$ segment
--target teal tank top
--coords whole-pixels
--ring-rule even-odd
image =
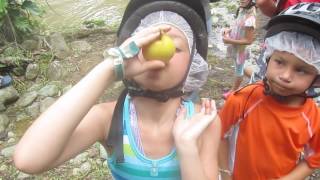
[[[124,130],[123,139],[124,163],[116,163],[115,157],[113,154],[107,158],[109,168],[111,172],[114,179],[119,180],[148,180],[152,179],[165,180],[174,180],[181,179],[180,172],[180,167],[175,148],[167,155],[161,158],[157,159],[151,159],[145,156],[140,152],[134,139],[133,131],[130,125],[130,115],[129,111],[130,107],[130,98],[131,97],[127,96],[124,103],[123,110],[123,126]],[[190,101],[183,101],[183,105],[187,110],[187,117],[191,117],[194,113],[194,104]]]

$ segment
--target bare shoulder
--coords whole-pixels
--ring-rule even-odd
[[[93,106],[89,113],[90,114],[98,121],[105,125],[104,127],[109,127],[109,125],[111,121],[114,109],[115,109],[116,101],[112,101],[114,102],[107,102],[95,105],[96,106]]]
[[[107,102],[98,104],[93,106],[85,117],[87,124],[92,124],[85,127],[91,126],[95,126],[91,128],[93,129],[91,130],[98,130],[99,128],[99,139],[102,141],[107,137],[111,123],[113,113],[116,103],[116,101],[112,101],[114,102]]]
[[[99,117],[97,118],[101,117],[99,118],[105,118],[111,115],[112,116],[116,103],[116,101],[111,101],[113,102],[107,102],[98,104],[93,106],[91,110],[90,111],[91,114],[91,111]]]

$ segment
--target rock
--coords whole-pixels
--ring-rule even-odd
[[[0,114],[0,133],[5,131],[10,122],[10,119],[6,116],[8,115],[2,114]]]
[[[59,93],[59,89],[58,86],[57,86],[53,84],[48,84],[50,85],[47,85],[39,90],[38,94],[41,96],[46,97],[51,97],[55,96]]]
[[[26,113],[20,112],[17,114],[16,121],[17,122],[22,121],[30,119],[30,118]],[[27,106],[27,108],[26,111],[28,108]]]
[[[46,98],[40,102],[40,113],[42,113],[50,106],[56,101],[56,99],[51,97],[48,97]]]
[[[21,172],[19,172],[17,179],[20,180],[24,180],[30,177],[31,175]]]
[[[22,95],[16,103],[17,106],[20,107],[25,107],[29,105],[37,98],[38,94],[36,91],[32,91]]]
[[[74,163],[77,164],[81,164],[81,163],[86,161],[88,157],[88,153],[86,152],[84,152],[76,156],[73,160]]]
[[[63,78],[67,75],[67,71],[66,68],[61,65],[61,63],[57,61],[53,61],[49,66],[48,68],[47,75],[49,80],[58,80],[65,79]]]
[[[1,150],[1,155],[7,158],[12,157],[13,153],[14,153],[15,147],[17,145],[12,145],[14,146],[7,147]]]
[[[108,167],[108,162],[106,161],[104,161],[102,165],[104,166],[102,167]]]
[[[26,79],[31,80],[35,79],[38,75],[40,69],[38,64],[29,64],[26,69],[26,73],[25,75]]]
[[[96,164],[100,166],[102,165],[102,163],[101,159],[96,159]]]
[[[86,173],[90,171],[91,169],[91,164],[88,162],[86,162],[82,164],[80,168],[81,173],[85,174]]]
[[[15,137],[15,136],[14,132],[10,131],[8,133],[8,137],[11,138]]]
[[[107,159],[108,157],[106,149],[100,144],[99,143],[99,147],[100,157],[104,159]]]
[[[38,49],[39,43],[38,41],[30,39],[31,40],[26,40],[20,45],[25,49],[31,51]]]
[[[43,84],[41,83],[33,83],[35,84],[31,84],[33,85],[29,88],[28,89],[29,92],[34,91],[39,91],[43,86]]]
[[[0,112],[2,112],[6,110],[6,108],[4,104],[2,103],[0,103]]]
[[[14,138],[8,138],[10,139],[6,142],[9,144],[13,143],[17,140]]]
[[[72,172],[73,175],[76,176],[80,175],[81,174],[81,170],[78,168],[74,168]]]
[[[91,51],[92,47],[87,41],[75,41],[71,43],[71,46],[72,50],[80,53],[83,52],[87,52]]]
[[[0,89],[0,103],[5,105],[6,104],[16,101],[19,97],[19,95],[16,89],[13,88],[15,87],[10,86],[5,88]]]
[[[5,165],[1,165],[0,167],[0,171],[6,171],[7,170],[7,166]]]
[[[73,87],[70,83],[70,85],[65,86],[62,91],[63,91],[63,95],[64,94],[72,88]]]
[[[0,140],[4,141],[2,140],[4,140],[8,137],[8,133],[6,131],[2,131],[1,133],[0,131]]]
[[[40,103],[38,102],[34,102],[34,103],[26,108],[26,110],[27,114],[31,116],[31,117],[35,119],[36,118],[39,116],[40,112]]]
[[[51,46],[55,55],[60,59],[63,59],[71,55],[71,52],[68,46],[67,45],[65,40],[63,36],[59,33],[55,33],[50,36],[50,40]]]

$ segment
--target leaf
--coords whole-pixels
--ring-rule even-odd
[[[6,67],[8,66],[0,63],[0,68],[5,67]]]
[[[17,29],[22,32],[27,33],[32,31],[32,27],[29,21],[26,17],[19,17],[14,19],[14,24]]]
[[[8,4],[7,0],[1,0],[0,3],[0,19],[3,19],[1,18],[7,14],[7,8]]]
[[[31,14],[35,16],[39,16],[42,15],[43,11],[37,6],[37,4],[29,0],[25,0],[22,5],[22,9],[24,9],[31,13]]]

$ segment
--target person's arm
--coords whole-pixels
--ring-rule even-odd
[[[304,157],[304,161],[302,161],[289,173],[283,177],[279,178],[281,180],[297,180],[304,179],[311,174],[316,169],[320,167],[320,131],[318,123],[314,123],[315,125],[314,124],[315,129],[313,129],[314,134],[305,147],[306,147]]]
[[[229,143],[227,139],[223,138],[222,138],[220,143],[219,150],[219,171],[222,178],[222,180],[231,180],[232,178],[232,172],[230,171],[229,164]]]
[[[83,141],[77,138],[83,137],[82,132],[74,132],[79,123],[83,119],[90,109],[96,102],[97,98],[102,94],[105,88],[112,83],[114,79],[113,66],[110,61],[103,61],[78,83],[64,95],[61,97],[51,106],[34,122],[21,139],[16,148],[14,155],[14,162],[16,167],[21,170],[28,173],[39,173],[49,169],[55,165],[66,160],[71,155],[78,153],[102,136],[99,128],[94,131],[87,137]],[[88,123],[93,131],[95,128],[95,121],[92,121],[92,124]],[[95,115],[89,114],[86,119],[95,120],[89,117],[95,117]],[[67,145],[73,145],[73,148]],[[97,111],[93,109],[92,111]]]
[[[255,31],[253,27],[246,27],[245,30],[245,36],[242,38],[238,40],[234,39],[231,39],[226,32],[224,36],[223,37],[223,42],[226,44],[243,45],[248,45],[252,44],[255,39]]]
[[[273,0],[256,0],[256,4],[257,6],[261,11],[261,12],[267,16],[271,17],[276,13],[277,9],[276,2]]]
[[[241,118],[239,118],[244,111],[242,107],[244,107],[243,104],[246,103],[243,99],[243,97],[248,97],[244,94],[240,95],[240,92],[237,96],[233,94],[232,93],[225,102],[224,104],[219,111],[219,116],[221,120],[221,138],[218,157],[219,157],[219,172],[222,178],[222,180],[229,180],[233,179],[233,173],[230,168],[231,164],[229,164],[230,162],[230,143],[229,138],[233,132],[234,131],[233,126],[237,124],[240,119]]]
[[[194,115],[191,119],[187,120],[185,118],[185,108],[180,112],[175,122],[173,130],[174,137],[177,150],[180,162],[181,176],[183,180],[189,180],[199,179],[203,180],[210,179],[218,179],[218,149],[220,138],[221,129],[220,120],[217,115],[214,101],[205,100],[207,101],[204,104],[201,112]]]
[[[87,75],[70,90],[66,94],[61,97],[38,118],[25,133],[16,147],[13,159],[16,167],[21,171],[32,174],[39,173],[54,167],[73,157],[97,141],[102,141],[108,133],[108,130],[113,112],[114,104],[110,104],[92,107],[104,91],[115,79],[114,65],[112,61],[106,60],[99,64]],[[161,68],[166,65],[160,61],[142,61],[136,56],[128,60],[124,61],[124,74],[126,78],[131,78],[148,70],[156,68]],[[148,28],[138,33],[133,37],[127,40],[124,44],[134,41],[139,48],[157,39],[160,35],[160,31],[167,31],[171,28],[165,25],[160,27]]]
[[[271,179],[274,180],[299,180],[304,179],[308,176],[311,175],[314,169],[310,168],[306,162],[304,161],[303,161],[299,163],[290,173],[283,177],[276,179]]]

